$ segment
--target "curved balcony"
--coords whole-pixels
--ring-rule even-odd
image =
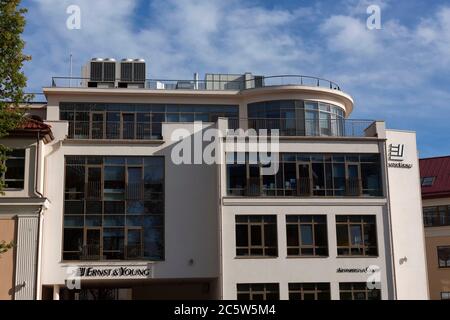
[[[279,86],[297,86],[318,87],[328,89],[341,91],[341,87],[336,83],[332,81],[318,77],[301,75],[256,76],[248,74],[240,75],[226,75],[226,79],[215,79],[213,75],[207,74],[204,80],[199,80],[195,79],[191,80],[155,79],[147,79],[143,82],[137,83],[130,82],[129,85],[124,87],[120,79],[116,79],[112,81],[92,81],[88,78],[74,77],[52,77],[52,87],[62,87],[77,88],[90,87],[113,88],[134,88],[160,90],[210,90],[214,91],[231,90],[241,90]]]

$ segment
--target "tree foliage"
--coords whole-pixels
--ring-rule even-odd
[[[8,242],[2,241],[0,243],[0,254],[1,254],[13,248],[14,247],[14,243],[12,242],[6,243]]]
[[[18,127],[23,120],[23,109],[18,107],[22,103],[27,103],[32,100],[32,95],[27,95],[24,91],[26,87],[26,77],[22,70],[23,62],[31,60],[30,56],[23,54],[23,50],[25,43],[21,37],[26,23],[25,18],[26,8],[19,8],[21,0],[0,0],[0,138],[7,136],[10,131]],[[7,148],[0,144],[0,176],[2,176],[7,169],[5,164]],[[4,187],[3,179],[0,179],[0,193]]]

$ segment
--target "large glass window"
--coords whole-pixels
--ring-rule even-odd
[[[340,300],[381,300],[381,289],[369,289],[366,282],[359,283],[339,283],[340,293]]]
[[[339,256],[378,256],[376,226],[376,217],[373,215],[336,215],[337,248]]]
[[[6,165],[7,169],[4,173],[2,178],[5,184],[7,189],[24,189],[24,181],[25,159],[25,149],[14,149],[6,152]]]
[[[324,196],[373,197],[382,195],[380,158],[378,154],[315,154],[283,153],[279,154],[279,171],[273,175],[261,175],[262,164],[250,161],[250,154],[234,153],[227,153],[227,180],[228,194],[236,196],[298,196],[302,197],[317,196]]]
[[[262,283],[260,284],[237,284],[237,300],[279,300],[279,283]]]
[[[289,293],[289,300],[331,300],[330,289],[330,283],[288,283]]]
[[[286,218],[287,252],[288,256],[328,256],[327,223],[325,215],[287,215]]]
[[[60,119],[69,121],[69,139],[129,139],[133,140],[154,139],[161,139],[162,129],[162,123],[169,122],[191,122],[195,121],[216,122],[219,117],[225,117],[231,119],[230,124],[237,124],[238,114],[238,106],[234,105],[226,105],[152,104],[82,103],[60,103]]]
[[[344,134],[344,120],[345,116],[342,108],[329,104],[313,101],[291,100],[278,100],[274,101],[267,101],[248,104],[249,127],[257,130],[262,129],[278,129],[281,136],[340,136]]]
[[[277,242],[277,230],[276,215],[237,215],[235,219],[236,221],[236,255],[239,256],[249,257],[256,256],[275,257],[278,255]]]
[[[91,156],[66,156],[66,165],[64,213],[64,237],[63,260],[98,260],[111,259],[115,260],[132,259],[162,260],[164,256],[164,157],[113,157]]]

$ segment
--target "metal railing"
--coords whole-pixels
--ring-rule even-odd
[[[110,188],[103,191],[102,181],[89,181],[85,183],[86,199],[89,200],[97,200],[102,199],[103,193],[113,193],[124,194],[125,199],[130,200],[141,200],[145,198],[145,193],[144,195],[145,188],[145,184],[144,179],[140,181],[132,182],[125,183],[121,188],[113,189]]]
[[[290,196],[301,197],[324,196],[335,196],[356,197],[360,197],[365,195],[361,187],[361,178],[342,178],[340,185],[342,185],[341,189],[338,188],[334,189],[331,187],[326,188],[323,186],[314,186],[313,179],[306,177],[302,177],[295,179],[296,183],[296,187],[289,188],[277,187],[263,187],[262,182],[262,178],[256,177],[246,179],[246,185],[244,186],[233,188],[228,188],[228,195],[233,196],[245,196],[249,197],[270,196]]]
[[[335,82],[318,77],[299,75],[277,75],[273,76],[252,76],[247,80],[243,75],[234,80],[223,80],[209,79],[205,80],[181,79],[177,80],[171,79],[147,79],[143,82],[138,84],[144,89],[161,90],[217,90],[221,91],[226,90],[241,90],[268,87],[277,86],[299,86],[318,87],[341,91],[340,86]],[[99,84],[102,88],[119,88],[118,83],[122,80],[118,79],[109,82],[93,81],[89,78],[77,77],[68,77],[54,76],[52,79],[51,87],[67,87],[80,88],[93,86],[89,83]]]
[[[88,244],[82,246],[80,256],[80,260],[109,260],[107,257],[107,252],[112,251],[116,251],[119,253],[118,258],[121,260],[125,260],[144,259],[144,254],[143,245],[141,244],[125,245],[117,250],[106,250],[99,244]]]
[[[265,135],[263,134],[274,134],[277,129],[279,136],[320,136],[353,137],[367,137],[366,129],[370,127],[374,121],[370,120],[344,119],[316,119],[274,118],[250,118],[246,119],[228,119],[228,127],[235,130],[238,127],[244,130],[252,129],[256,131],[248,134]],[[235,135],[238,133],[229,129],[228,135]]]
[[[122,122],[124,123],[108,121],[104,122],[88,121],[69,121],[69,128],[68,139],[100,139],[115,140],[119,139],[124,140],[142,140],[161,139],[162,126],[162,122]]]

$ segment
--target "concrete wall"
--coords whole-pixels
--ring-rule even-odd
[[[395,161],[388,159],[388,179],[390,210],[392,228],[393,250],[393,258],[395,269],[395,281],[398,299],[402,300],[409,299],[428,299],[428,289],[424,233],[421,196],[419,166],[415,132],[387,130],[387,149],[391,144],[398,145],[404,145],[404,153],[401,161]],[[389,167],[389,163],[400,163],[413,166],[409,168]],[[389,154],[389,148],[385,153]]]
[[[350,204],[338,206],[327,206],[324,200],[320,205],[284,205],[282,200],[277,200],[276,204],[270,205],[234,206],[224,205],[222,212],[223,234],[222,242],[223,284],[223,299],[236,299],[236,283],[280,283],[280,299],[288,299],[288,283],[307,282],[329,282],[331,286],[331,298],[339,301],[339,282],[368,282],[368,274],[337,273],[337,268],[364,268],[377,265],[380,269],[381,290],[383,299],[392,299],[392,293],[388,289],[388,283],[392,273],[386,262],[386,251],[385,247],[386,237],[385,223],[386,211],[383,205],[376,205]],[[287,214],[322,214],[327,216],[329,258],[287,258],[286,231],[286,218]],[[278,258],[237,258],[235,240],[235,217],[239,214],[254,215],[269,214],[277,216]],[[378,249],[380,256],[373,258],[346,258],[337,256],[335,215],[358,215],[368,214],[376,216]]]
[[[56,150],[47,156],[47,168],[45,190],[51,204],[45,215],[43,235],[42,285],[63,284],[67,277],[66,268],[75,264],[61,262],[62,257],[64,180],[64,155],[149,156],[156,155],[165,157],[165,260],[153,263],[153,278],[159,279],[176,278],[217,278],[219,274],[217,227],[217,190],[213,187],[217,185],[216,167],[201,165],[175,165],[171,160],[171,153],[175,143],[170,140],[173,131],[178,128],[183,127],[192,134],[194,130],[194,124],[163,124],[163,136],[165,141],[161,144],[137,144],[103,143],[83,142],[79,144],[66,141]],[[120,265],[133,265],[134,261],[123,261]],[[99,262],[95,264],[109,265],[114,263],[106,261]],[[83,261],[83,266],[90,263]]]

